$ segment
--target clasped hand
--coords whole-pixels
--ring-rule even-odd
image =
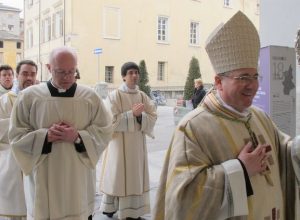
[[[75,127],[68,123],[64,122],[59,122],[61,123],[56,123],[51,126],[48,130],[48,142],[53,142],[62,141],[69,142],[73,143],[77,138],[78,136],[78,132],[75,128]]]
[[[133,115],[136,116],[136,117],[141,115],[144,110],[144,104],[142,103],[137,103],[133,105],[132,108]]]
[[[264,144],[263,145],[259,144],[254,150],[251,142],[248,142],[241,151],[238,157],[243,163],[250,177],[262,172],[266,170],[268,165],[267,162],[269,155],[267,154],[271,149],[270,145]]]

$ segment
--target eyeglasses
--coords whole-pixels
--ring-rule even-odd
[[[59,70],[53,70],[54,73],[60,77],[64,78],[63,77],[75,76],[76,74],[76,70],[67,71]]]
[[[258,75],[252,75],[254,76],[249,75],[235,76],[225,75],[221,75],[228,78],[231,78],[238,81],[242,83],[248,83],[253,81],[257,81],[261,82],[262,80],[262,76],[261,76],[257,74]]]

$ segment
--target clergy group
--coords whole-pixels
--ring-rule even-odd
[[[16,220],[93,220],[95,211],[96,175],[99,175],[100,183],[99,190],[102,194],[100,211],[104,218],[114,218],[130,220],[142,220],[144,215],[150,213],[150,193],[146,137],[154,138],[153,130],[157,119],[157,109],[153,102],[138,86],[140,78],[140,67],[135,63],[130,61],[123,64],[121,70],[122,84],[108,95],[105,101],[91,88],[78,84],[79,75],[76,50],[65,46],[54,49],[49,55],[49,61],[46,66],[51,76],[50,81],[38,83],[37,78],[38,67],[32,60],[23,60],[17,64],[16,75],[9,65],[0,65],[0,217]],[[224,24],[220,24],[208,37],[205,48],[215,73],[214,86],[208,91],[203,91],[203,100],[193,110],[183,117],[175,129],[167,151],[151,216],[155,220],[300,220],[300,136],[292,138],[280,130],[266,113],[252,104],[264,74],[259,69],[260,38],[255,27],[246,15],[239,11]],[[96,166],[100,159],[100,173],[96,174]]]

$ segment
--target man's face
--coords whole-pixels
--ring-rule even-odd
[[[21,65],[19,73],[17,74],[17,78],[19,85],[19,89],[22,90],[30,86],[35,84],[36,81],[37,71],[36,67],[32,65],[28,64],[24,64],[22,65]]]
[[[123,77],[123,81],[124,79],[126,84],[129,88],[136,88],[134,87],[138,84],[139,78],[139,74],[138,70],[134,69],[129,69],[128,71],[127,69],[126,76]]]
[[[0,84],[6,89],[10,89],[13,85],[13,71],[11,70],[2,70],[0,73]]]
[[[52,64],[47,64],[48,70],[51,72],[54,85],[58,87],[59,88],[65,89],[69,89],[75,82],[75,77],[77,64],[76,60],[71,54],[67,53],[61,53],[57,55],[55,61],[54,59]]]
[[[256,68],[243,68],[241,69],[235,70],[223,76],[218,74],[215,78],[215,84],[224,102],[240,112],[242,112],[247,108],[251,106],[254,97],[258,89],[259,84],[258,79],[259,77]]]

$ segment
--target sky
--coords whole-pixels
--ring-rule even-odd
[[[24,0],[0,0],[0,3],[4,3],[2,4],[14,7],[21,9],[23,9],[23,4]]]
[[[22,10],[23,10],[23,6],[24,0],[0,0],[0,3],[3,3],[5,5],[21,9]],[[20,16],[23,17],[23,13],[21,12]]]

